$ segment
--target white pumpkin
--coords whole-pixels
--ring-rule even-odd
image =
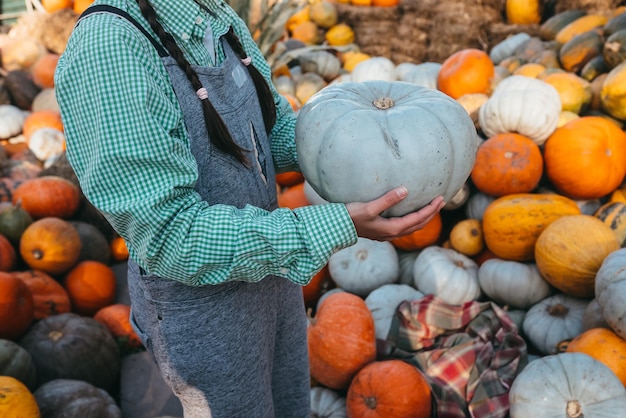
[[[562,106],[558,91],[552,86],[539,79],[518,75],[513,75],[506,78],[499,83],[490,97],[479,109],[479,123],[487,138],[502,133],[515,132],[530,138],[538,145],[542,145],[557,127]]]
[[[429,246],[421,251],[415,261],[413,270],[414,282],[415,287],[425,294],[433,294],[449,304],[458,305],[478,299],[481,294],[477,273],[478,269],[476,262],[464,255],[454,250],[436,246]]]
[[[409,195],[398,204],[384,212],[382,216],[401,216],[423,207],[441,194],[448,202],[466,182],[473,167],[480,139],[469,116],[455,100],[441,92],[403,82],[367,81],[342,83],[326,87],[304,104],[299,113],[296,125],[296,148],[303,175],[321,197],[331,202],[358,202],[370,201],[401,185],[408,187]]]
[[[420,250],[410,251],[406,251],[398,249],[397,250],[399,260],[400,272],[398,283],[403,284],[414,286],[413,269],[414,264]]]
[[[395,71],[396,79],[400,81],[408,81],[406,80],[405,79],[407,73],[408,73],[418,65],[418,64],[413,63],[409,62],[404,62],[399,64],[395,67]]]
[[[534,305],[529,309],[524,319],[523,326],[523,330],[527,338],[540,353],[546,355],[554,353],[558,344],[564,340],[573,338],[582,333],[582,320],[588,301],[561,294],[557,294],[548,297]]]
[[[60,112],[60,108],[56,98],[55,89],[53,88],[44,88],[37,94],[33,100],[31,108],[33,112],[44,110],[51,110],[55,111]]]
[[[529,363],[514,380],[509,392],[510,418],[584,418],[617,418],[626,413],[626,390],[621,382],[609,368],[599,361],[586,354],[580,353],[561,353],[536,359]]]
[[[437,89],[437,78],[442,65],[441,63],[433,62],[423,62],[425,63],[418,64],[412,69],[405,74],[402,80],[414,84],[432,89]]]
[[[588,304],[583,314],[582,325],[583,331],[595,328],[610,328],[602,314],[601,308],[596,298],[593,298]]]
[[[467,218],[472,219],[482,220],[484,212],[488,205],[496,199],[493,197],[481,192],[473,192],[468,199],[467,203],[465,207],[465,213]]]
[[[386,340],[394,316],[397,308],[403,301],[409,301],[421,299],[425,295],[413,287],[405,284],[386,284],[372,291],[365,299],[366,304],[372,314],[375,325],[376,338],[382,340]]]
[[[609,254],[603,261],[600,268],[596,274],[595,281],[595,296],[601,309],[602,315],[610,327],[622,338],[626,338],[626,248],[622,248]]]
[[[24,111],[13,105],[8,104],[0,105],[0,139],[8,139],[21,133],[25,118],[30,113]]]
[[[63,132],[57,129],[48,127],[44,127],[36,130],[31,135],[28,141],[28,147],[40,161],[45,161],[60,156],[65,150],[65,136]]]
[[[318,74],[327,81],[332,80],[338,76],[341,68],[341,61],[333,54],[324,50],[316,50],[302,53],[298,59],[303,72],[313,72]]]
[[[373,56],[357,64],[351,73],[351,77],[352,81],[357,82],[369,81],[373,80],[392,81],[396,80],[395,65],[390,59],[382,56]]]
[[[490,58],[496,65],[506,58],[511,57],[517,48],[529,40],[530,40],[531,36],[525,32],[521,32],[510,36],[493,46],[489,53]]]
[[[320,196],[312,187],[308,181],[304,180],[304,184],[303,189],[305,196],[308,202],[313,205],[324,204],[328,203],[328,201],[327,201]]]
[[[356,244],[340,250],[332,255],[328,262],[329,275],[337,285],[346,291],[365,297],[373,290],[383,285],[397,282],[399,275],[399,263],[397,253],[394,246],[387,241],[378,241],[359,237]]]
[[[526,309],[549,296],[551,289],[549,284],[540,274],[536,264],[532,263],[525,263],[495,258],[484,261],[479,268],[478,273],[479,283],[483,292],[491,299],[500,304],[522,309]]]
[[[346,399],[337,392],[328,388],[320,386],[310,388],[310,399],[311,417],[324,418],[343,418],[347,417],[346,406]]]

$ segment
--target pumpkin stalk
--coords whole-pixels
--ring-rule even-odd
[[[376,410],[377,405],[377,401],[375,397],[367,397],[364,402],[367,407],[372,410]]]
[[[51,331],[48,335],[49,338],[53,341],[57,341],[63,337],[63,333],[59,331]]]
[[[569,309],[565,306],[564,305],[559,303],[559,304],[554,305],[549,307],[548,312],[551,316],[557,316],[562,317],[566,315],[569,311]]]
[[[571,400],[573,401],[568,401],[566,408],[567,417],[569,418],[573,418],[584,417],[581,405],[580,404],[577,400]]]
[[[32,252],[33,258],[36,260],[41,260],[43,257],[43,251],[42,251],[38,249]]]
[[[394,103],[392,99],[388,97],[383,97],[377,99],[373,101],[373,104],[377,109],[384,110],[388,109],[394,106]]]

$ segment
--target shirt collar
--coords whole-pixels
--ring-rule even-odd
[[[159,19],[167,30],[177,37],[183,37],[183,34],[188,34],[192,33],[197,19],[201,17],[206,20],[207,17],[198,4],[193,0],[149,0],[157,13]],[[207,6],[211,7],[212,3],[206,2]]]

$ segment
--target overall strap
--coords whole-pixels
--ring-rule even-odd
[[[94,5],[87,8],[79,17],[78,22],[85,17],[91,14],[98,13],[110,13],[118,15],[126,19],[141,31],[141,32],[153,45],[161,58],[169,56],[169,55],[165,48],[135,19],[125,11],[113,6],[101,4],[103,5]]]

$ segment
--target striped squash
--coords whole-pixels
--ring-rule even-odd
[[[626,246],[626,202],[609,202],[601,206],[594,214],[594,216],[601,220],[612,229],[616,236],[621,247]]]

